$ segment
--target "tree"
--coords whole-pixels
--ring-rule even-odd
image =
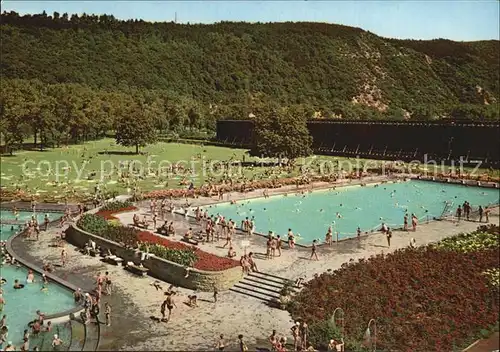
[[[270,107],[258,109],[255,115],[255,125],[254,146],[251,151],[252,155],[271,157],[280,157],[291,159],[312,154],[312,138],[307,127],[307,122],[308,114],[307,110],[297,109]]]
[[[153,119],[145,112],[142,106],[135,102],[127,107],[128,116],[125,114],[118,118],[115,125],[116,135],[116,142],[121,145],[126,146],[135,146],[137,155],[139,152],[139,148],[155,142],[156,138],[156,131],[154,127]]]

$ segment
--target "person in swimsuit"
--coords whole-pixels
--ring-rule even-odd
[[[223,351],[225,347],[224,335],[222,334],[221,334],[216,344],[216,349],[220,351]]]
[[[52,346],[54,351],[59,351],[61,349],[63,342],[59,337],[57,334],[55,334],[52,342]]]
[[[173,294],[175,293],[168,293],[165,301],[166,305],[166,307],[168,310],[168,316],[166,320],[169,321],[170,319],[173,308],[177,306],[176,305],[173,299]]]
[[[16,289],[20,289],[24,288],[24,285],[20,283],[19,284],[19,280],[15,279],[13,288]]]
[[[111,320],[110,316],[111,312],[111,307],[108,302],[105,302],[105,323],[108,328],[111,324]]]
[[[311,249],[311,255],[310,260],[314,259],[313,258],[314,256],[315,260],[319,260],[319,258],[317,254],[317,240],[313,240],[312,246]]]
[[[34,283],[35,281],[34,274],[32,270],[29,270],[26,281],[28,282],[26,283]]]
[[[278,342],[277,330],[273,330],[271,335],[270,335],[268,339],[271,345],[271,351],[276,351],[276,346]]]
[[[20,348],[20,351],[29,351],[29,339],[27,338],[23,338],[23,343]]]
[[[388,247],[390,247],[390,243],[392,236],[392,232],[390,228],[387,228],[386,236]]]
[[[278,252],[278,256],[280,256],[281,258],[282,250],[282,241],[279,234],[278,236],[277,234],[276,241],[276,249]]]
[[[292,249],[296,246],[295,245],[294,235],[291,229],[288,229],[288,245],[290,249]]]
[[[332,245],[333,241],[333,236],[331,227],[329,227],[327,232],[325,236],[325,243],[329,245],[330,246]]]
[[[247,352],[248,350],[248,348],[243,340],[243,335],[241,334],[239,335],[238,336],[239,344],[239,348],[240,352]]]

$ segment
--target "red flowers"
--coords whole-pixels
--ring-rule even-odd
[[[147,231],[140,231],[137,235],[139,241],[154,244],[158,244],[171,249],[194,249],[198,259],[194,264],[194,268],[206,271],[219,271],[237,267],[240,265],[238,261],[228,258],[220,257],[211,253],[206,252],[196,247],[190,246],[181,242],[173,241],[155,235]]]
[[[351,340],[360,341],[369,319],[376,319],[378,326],[377,347],[383,350],[414,351],[448,351],[455,350],[467,343],[482,330],[498,322],[499,302],[498,292],[488,287],[487,281],[482,272],[489,268],[497,268],[499,264],[499,249],[479,251],[465,254],[452,251],[437,250],[429,247],[415,250],[401,250],[386,256],[378,255],[365,260],[346,264],[332,273],[325,273],[310,281],[302,291],[294,298],[295,302],[289,307],[294,318],[303,317],[308,323],[329,319],[335,308],[340,307],[345,310],[345,322],[346,334]]]
[[[123,212],[135,211],[138,208],[134,206],[129,206],[127,207],[116,210],[102,210],[97,212],[96,215],[98,215],[106,219],[107,220],[118,220],[117,218],[112,215]]]

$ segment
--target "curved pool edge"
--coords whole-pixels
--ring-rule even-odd
[[[22,232],[15,234],[9,238],[6,242],[5,247],[10,256],[16,259],[17,262],[26,267],[36,272],[40,275],[45,274],[47,278],[53,281],[74,293],[77,289],[77,287],[71,283],[51,273],[46,272],[41,268],[35,264],[24,258],[14,251],[12,245],[12,241],[23,234],[24,234],[24,230]],[[80,305],[75,307],[61,312],[46,316],[45,319],[53,322],[54,323],[62,323],[71,320],[71,314],[78,314],[85,309]]]

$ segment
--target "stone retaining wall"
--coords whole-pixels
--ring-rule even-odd
[[[186,268],[179,264],[156,257],[151,257],[143,262],[143,266],[150,270],[149,274],[161,280],[177,286],[189,289],[209,292],[214,290],[214,285],[220,291],[227,290],[243,278],[241,267],[237,267],[220,271],[203,271],[191,268],[188,276],[186,279]],[[127,249],[117,243],[87,232],[73,225],[66,230],[66,240],[70,243],[82,249],[90,238],[99,246],[110,249],[113,254],[123,258],[125,262],[131,261],[138,264],[140,260],[141,252]]]

